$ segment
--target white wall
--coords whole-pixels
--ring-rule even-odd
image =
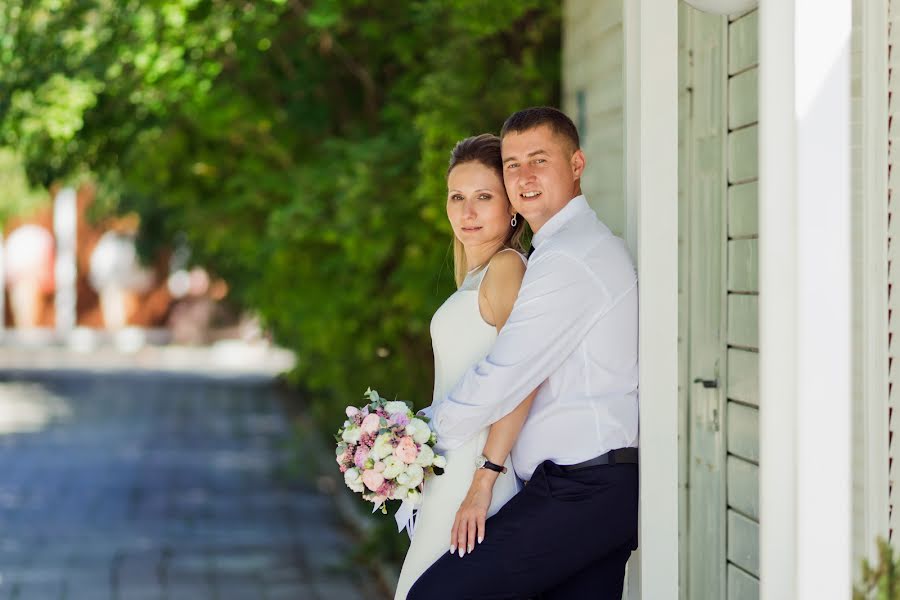
[[[623,0],[565,0],[563,15],[563,72],[562,109],[570,116],[579,128],[588,164],[582,183],[586,197],[599,216],[616,234],[624,237],[626,224],[624,177],[624,67]]]

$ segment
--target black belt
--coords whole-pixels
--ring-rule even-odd
[[[559,465],[563,471],[568,472],[590,467],[602,465],[631,464],[637,464],[639,455],[638,448],[624,448],[616,449],[594,458],[583,462],[571,465]]]

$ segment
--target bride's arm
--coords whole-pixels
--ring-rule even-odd
[[[500,331],[511,313],[525,270],[523,262],[515,252],[501,252],[494,257],[480,289],[479,304],[483,317]],[[459,549],[460,557],[474,549],[476,537],[479,543],[484,539],[486,515],[491,503],[493,486],[499,476],[515,477],[514,473],[501,474],[489,469],[478,469],[475,473],[469,491],[458,512],[451,533],[450,553]],[[536,393],[535,389],[511,412],[491,425],[483,453],[488,460],[499,465],[504,464],[526,420]]]
[[[525,271],[525,266],[518,253],[506,251],[496,254],[491,262],[490,268],[480,289],[479,306],[485,319],[496,327],[498,334],[507,321],[517,297]],[[511,412],[491,425],[483,453],[491,462],[502,465],[508,456],[527,418],[536,390],[534,390]],[[497,478],[488,478],[492,484]],[[497,473],[487,469],[487,473]]]

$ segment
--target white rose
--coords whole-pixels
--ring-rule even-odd
[[[431,437],[431,429],[427,423],[414,417],[407,426],[405,431],[408,435],[412,436],[415,442],[419,444],[424,444],[428,442]]]
[[[409,410],[409,409],[406,403],[401,401],[387,401],[384,406],[384,410],[390,415],[397,414],[395,413],[406,414]]]
[[[423,444],[420,449],[417,457],[416,458],[415,463],[423,467],[427,467],[432,465],[435,455],[431,447],[427,445]]]
[[[365,490],[361,475],[358,470],[354,468],[349,468],[344,474],[344,479],[347,486],[353,491],[359,493]]]
[[[409,482],[406,487],[415,488],[424,480],[424,471],[422,467],[416,464],[412,464],[407,466],[406,474],[409,478]]]
[[[440,455],[435,455],[432,464],[435,468],[436,467],[443,469],[447,467],[447,461],[445,457]]]
[[[386,479],[394,479],[405,470],[405,464],[394,456],[390,455],[383,459],[385,466],[385,468],[382,474]]]
[[[421,494],[418,489],[409,489],[407,494],[406,499],[414,502],[418,502],[420,500]]]
[[[392,437],[390,433],[383,433],[376,438],[369,456],[374,454],[377,459],[382,459],[392,454],[393,450],[393,446],[391,444],[391,439]]]
[[[409,473],[405,471],[396,476],[396,481],[400,486],[404,486],[409,487],[411,479]]]
[[[354,425],[345,429],[342,435],[342,441],[349,443],[354,444],[358,443],[361,435],[361,431],[360,428]]]
[[[408,492],[410,491],[408,487],[402,486],[397,486],[391,495],[391,499],[399,500],[403,500],[407,499]]]

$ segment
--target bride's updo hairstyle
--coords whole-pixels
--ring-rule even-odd
[[[494,171],[503,185],[503,169],[501,151],[501,139],[495,135],[486,133],[463,139],[456,144],[452,151],[447,172],[447,177],[456,166],[471,162],[477,162]],[[469,270],[463,244],[454,235],[453,239],[454,259],[454,273],[457,286],[461,285]],[[525,220],[518,214],[516,227],[510,226],[503,246],[524,252],[522,241],[525,231]]]

